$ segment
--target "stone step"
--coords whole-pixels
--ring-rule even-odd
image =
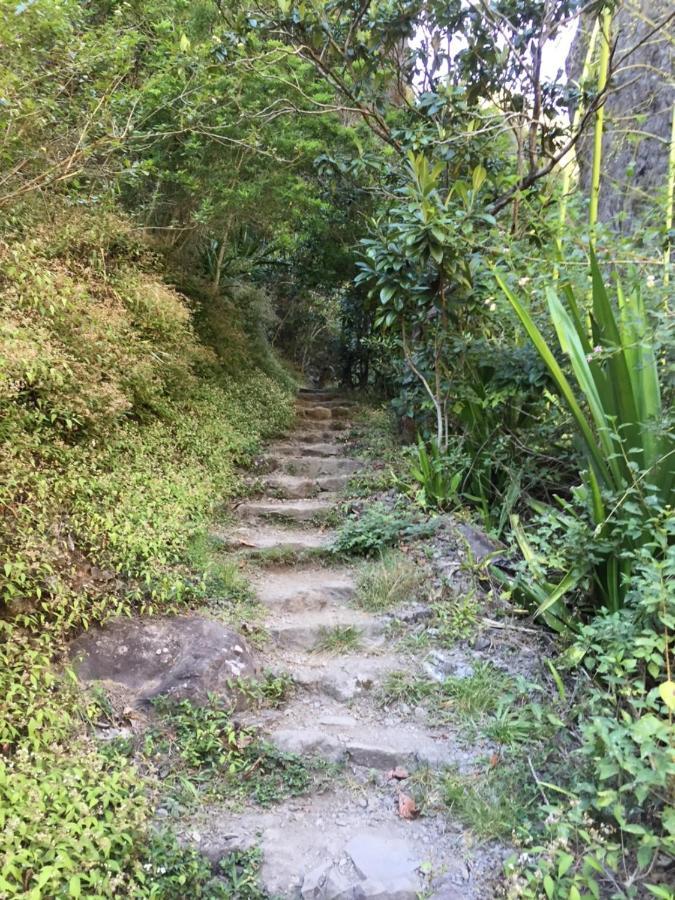
[[[237,516],[241,519],[248,520],[258,519],[284,521],[301,522],[319,521],[328,518],[335,508],[336,497],[325,493],[321,498],[317,498],[290,500],[276,500],[268,499],[248,502],[240,504],[236,509]]]
[[[314,404],[309,405],[296,405],[296,414],[299,419],[304,419],[325,421],[333,419],[331,407]]]
[[[348,433],[340,434],[334,431],[323,428],[317,429],[313,427],[308,427],[309,423],[302,422],[303,429],[293,433],[292,438],[293,443],[302,444],[310,444],[314,445],[321,444],[334,444],[338,441],[346,440]],[[288,440],[292,440],[289,435]]]
[[[280,612],[294,612],[306,610],[320,610],[329,605],[347,605],[355,593],[356,589],[354,576],[349,569],[338,569],[323,567],[302,567],[296,566],[291,569],[286,568],[266,571],[258,574],[251,579],[258,599],[266,606]]]
[[[335,538],[335,533],[331,531],[322,531],[318,530],[306,531],[298,529],[278,527],[271,525],[260,525],[256,526],[242,526],[227,530],[214,529],[211,534],[232,549],[247,552],[274,550],[284,553],[300,552],[304,550],[310,550],[329,549]]]
[[[342,420],[349,416],[353,411],[351,407],[342,405],[304,404],[296,405],[296,414],[299,419],[303,419],[317,421]]]
[[[324,399],[335,399],[340,397],[339,391],[335,389],[325,388],[319,388],[301,387],[298,391],[297,397],[299,400]]]
[[[342,397],[335,395],[331,397],[318,395],[313,397],[305,395],[296,398],[296,406],[302,407],[315,406],[327,406],[330,410],[338,406],[348,408],[354,411],[358,406],[357,400],[351,400],[347,397]]]
[[[345,712],[337,715],[317,711],[311,724],[301,726],[291,725],[271,728],[267,734],[272,743],[283,751],[306,755],[315,755],[332,762],[347,762],[355,766],[386,771],[400,765],[405,767],[428,766],[434,768],[454,765],[461,761],[466,762],[466,753],[456,746],[447,735],[435,737],[423,728],[410,724],[398,722],[392,725],[363,723]]]
[[[279,460],[279,467],[277,471],[292,475],[301,475],[313,478],[321,476],[331,476],[345,473],[350,474],[365,469],[365,461],[352,458],[303,458],[300,454]]]
[[[321,640],[334,629],[353,627],[359,634],[360,644],[371,644],[383,635],[385,623],[370,615],[346,607],[326,605],[323,609],[312,611],[305,610],[300,613],[276,620],[272,619],[267,620],[266,627],[273,641],[278,647],[286,649],[299,649],[314,651]]]
[[[346,438],[350,432],[350,423],[340,419],[313,419],[304,417],[299,420],[298,426],[304,431],[309,433],[319,431],[330,435],[329,439],[333,439],[339,434],[343,434]]]
[[[272,475],[265,478],[262,483],[265,491],[279,498],[288,499],[301,499],[314,497],[323,492],[335,492],[343,490],[346,486],[350,476],[346,474],[337,474],[339,475],[324,476],[313,478],[304,476],[284,475]]]
[[[328,391],[324,392],[318,391],[314,393],[309,393],[305,392],[297,395],[296,402],[302,404],[319,403],[323,405],[346,405],[354,407],[358,406],[358,402],[333,391]]]
[[[305,442],[301,443],[290,441],[272,444],[269,449],[270,455],[275,458],[298,457],[319,457],[330,458],[338,456],[341,457],[345,454],[345,449],[344,445],[329,442],[325,443],[317,443]]]
[[[352,401],[345,400],[340,398],[329,400],[320,399],[309,401],[300,401],[296,403],[296,409],[302,414],[306,411],[318,408],[327,409],[333,412],[339,411],[338,415],[350,413],[354,413],[356,409],[356,404]]]
[[[305,664],[293,666],[293,675],[295,682],[306,691],[317,694],[321,694],[343,703],[369,695],[381,685],[389,673],[400,670],[401,660],[397,657],[387,655],[365,656],[358,654],[346,654],[327,659],[325,654],[312,656]]]

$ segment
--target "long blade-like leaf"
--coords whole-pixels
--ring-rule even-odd
[[[495,277],[502,290],[521,321],[539,354],[551,373],[557,387],[568,406],[580,430],[590,456],[600,476],[605,483],[610,484],[612,480],[606,463],[596,444],[595,437],[591,426],[578,403],[570,384],[552,353],[548,347],[545,340],[526,309],[512,293],[500,275],[495,272]]]
[[[614,403],[622,440],[626,446],[638,449],[642,456],[642,447],[638,422],[638,412],[631,373],[627,364],[623,336],[608,296],[595,254],[591,248],[590,253],[594,318],[598,331],[598,339],[600,344],[610,351],[606,365],[608,369],[608,381],[614,396]],[[642,458],[635,461],[642,463]]]
[[[613,440],[614,424],[607,416],[590,367],[575,329],[566,311],[554,291],[549,289],[546,293],[551,315],[561,347],[569,357],[576,380],[588,404],[596,428],[597,438],[602,448],[606,464],[613,474],[614,484],[621,483],[622,479],[621,467],[617,455],[617,449]],[[590,436],[585,431],[583,436],[591,455],[598,455],[595,435],[590,430]]]

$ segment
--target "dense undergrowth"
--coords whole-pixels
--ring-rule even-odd
[[[0,505],[2,517],[2,641],[0,742],[3,752],[0,780],[4,854],[0,874],[2,896],[179,896],[156,889],[145,868],[150,792],[125,761],[104,756],[86,734],[81,696],[59,663],[66,641],[80,630],[118,614],[174,612],[206,597],[205,572],[190,568],[190,552],[219,506],[239,488],[235,467],[247,463],[263,438],[289,423],[292,382],[264,344],[261,329],[247,333],[246,309],[257,297],[255,289],[240,285],[231,297],[209,297],[195,289],[190,299],[167,282],[161,258],[136,237],[128,221],[112,212],[89,213],[54,202],[44,223],[29,206],[7,223],[0,251],[0,279],[2,287]],[[209,310],[195,315],[208,299]]]
[[[575,489],[575,507],[561,502],[562,513],[536,502],[525,531],[514,516],[511,545],[500,545],[479,564],[469,551],[464,565],[477,581],[477,591],[459,594],[442,585],[433,602],[428,586],[421,588],[433,615],[416,629],[391,632],[403,652],[421,653],[435,646],[452,647],[474,639],[491,597],[501,597],[501,611],[537,617],[537,606],[557,637],[540,665],[545,676],[521,685],[502,670],[479,664],[470,676],[437,681],[400,672],[391,673],[378,692],[383,705],[425,706],[439,722],[450,722],[471,745],[478,736],[497,743],[498,755],[470,772],[419,773],[416,796],[420,804],[451,811],[480,839],[506,841],[515,851],[507,861],[504,894],[510,898],[670,897],[669,874],[673,851],[672,663],[669,643],[673,628],[672,589],[675,578],[671,506],[648,499],[658,491],[658,481],[634,468],[635,483],[613,508],[617,524],[594,523],[582,489]],[[481,517],[456,490],[438,490],[446,476],[447,458],[435,448],[420,461],[421,444],[402,450],[392,438],[393,421],[385,411],[368,410],[364,426],[388,472],[387,482],[379,486],[379,501],[359,502],[341,525],[336,545],[342,553],[380,557],[365,568],[360,584],[359,604],[376,610],[396,604],[398,583],[407,584],[415,568],[409,553],[418,554],[417,571],[424,571],[424,556],[443,558],[445,548],[436,541],[448,521]],[[602,575],[613,555],[624,567],[622,607],[613,611],[605,606]],[[407,554],[394,554],[389,547],[410,544]],[[547,581],[557,573],[563,589]]]

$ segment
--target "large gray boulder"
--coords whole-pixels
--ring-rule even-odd
[[[162,694],[176,700],[187,699],[197,704],[206,704],[210,693],[223,702],[236,705],[239,695],[236,689],[236,679],[256,676],[257,668],[252,653],[242,637],[217,621],[198,616],[178,616],[157,618],[119,618],[83,634],[71,644],[71,660],[80,679],[87,682],[96,681],[114,682],[123,686],[129,694],[131,702],[141,705]]]

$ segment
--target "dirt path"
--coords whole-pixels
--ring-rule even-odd
[[[404,768],[411,772],[454,764],[464,769],[486,749],[477,745],[469,754],[445,728],[429,725],[423,709],[384,710],[375,698],[384,678],[394,671],[414,672],[418,666],[412,654],[402,658],[387,637],[388,616],[365,612],[355,606],[356,570],[349,565],[306,559],[308,551],[329,546],[335,534],[326,523],[352,473],[365,471],[365,462],[347,455],[344,443],[350,427],[351,405],[331,393],[302,392],[298,400],[298,424],[295,432],[267,449],[271,473],[264,478],[264,498],[242,503],[237,510],[239,524],[224,535],[230,544],[249,557],[256,594],[266,609],[266,627],[271,637],[264,651],[265,666],[292,675],[298,689],[281,709],[266,709],[245,715],[245,724],[254,724],[281,750],[345,765],[328,790],[292,800],[268,810],[233,811],[215,806],[202,810],[190,825],[200,849],[215,857],[232,849],[258,845],[263,851],[262,883],[272,896],[288,898],[415,900],[420,896],[440,898],[484,898],[494,895],[485,888],[485,855],[478,867],[462,826],[452,826],[445,814],[432,814],[408,820],[400,815],[400,803],[406,804],[406,779],[391,778],[390,770]],[[355,637],[345,652],[331,652],[331,640],[342,633]]]

